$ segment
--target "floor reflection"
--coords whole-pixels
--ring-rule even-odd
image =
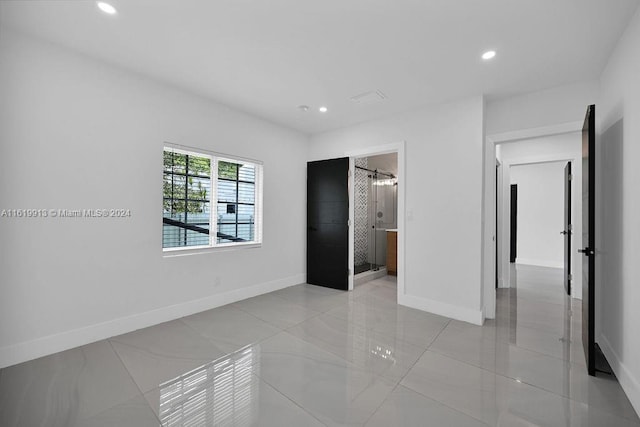
[[[159,414],[163,426],[204,426],[223,425],[246,426],[252,425],[254,414],[258,413],[259,388],[254,374],[259,369],[260,347],[256,345],[246,347],[231,354],[164,383],[160,387]]]
[[[374,356],[384,360],[392,364],[396,364],[396,360],[393,349],[387,348],[377,344],[371,342],[371,346],[370,353]]]
[[[497,296],[497,308],[496,325],[507,329],[510,343],[561,358],[566,361],[581,362],[579,355],[576,351],[581,349],[581,323],[579,301],[568,296],[562,286],[562,270],[557,269],[534,268],[529,266],[511,264],[510,288],[498,289]],[[548,349],[538,347],[535,342],[536,337],[553,335],[557,341],[553,346],[556,350],[549,353]]]

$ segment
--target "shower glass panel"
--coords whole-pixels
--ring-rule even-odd
[[[386,224],[395,222],[394,216],[395,212],[395,186],[391,183],[393,175],[371,170],[366,167],[367,159],[356,159],[355,183],[354,188],[355,192],[354,261],[354,274],[378,270],[386,265]]]

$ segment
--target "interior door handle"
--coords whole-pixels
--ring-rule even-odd
[[[584,255],[590,256],[594,255],[594,251],[591,249],[587,247],[586,248],[580,249],[578,249],[578,252],[581,253],[586,254]]]
[[[568,234],[566,230],[564,230],[559,233],[563,235],[564,235]]]

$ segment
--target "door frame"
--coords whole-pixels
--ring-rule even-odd
[[[508,197],[506,197],[504,183],[509,181],[510,176],[509,169],[512,164],[501,158],[501,173],[499,177],[501,190],[498,196],[498,212],[491,213],[498,215],[498,222],[501,236],[499,241],[497,241],[499,257],[498,261],[499,273],[499,288],[508,288],[510,283],[510,270],[508,244],[509,229],[508,212]],[[500,152],[496,149],[499,144],[511,143],[541,137],[547,137],[582,131],[583,121],[570,122],[547,126],[486,135],[487,144],[493,144],[493,153]],[[576,159],[570,157],[562,158],[558,156],[544,155],[526,159],[523,164],[567,160],[575,163]],[[485,295],[495,294],[493,280],[485,280],[482,285]],[[495,154],[492,156],[485,156],[485,167],[492,167],[495,161]],[[484,239],[490,239],[493,237],[485,234]],[[485,186],[485,192],[494,190]],[[572,246],[577,247],[578,242],[574,241]],[[579,194],[574,187],[572,193]],[[518,162],[512,165],[522,164]]]
[[[509,219],[509,263],[516,263],[517,257],[517,224],[518,208],[517,210],[518,202],[517,204],[518,196],[518,185],[512,183],[510,184],[509,201],[509,208],[510,212]]]
[[[353,290],[354,284],[354,274],[353,270],[354,258],[354,229],[355,207],[354,181],[355,173],[355,158],[360,157],[366,157],[383,154],[397,153],[398,157],[397,194],[397,221],[398,231],[397,236],[398,240],[397,245],[397,294],[399,304],[405,295],[405,222],[405,202],[406,182],[405,167],[406,165],[405,154],[406,141],[400,141],[385,145],[375,146],[354,150],[348,150],[342,154],[350,159],[349,190],[349,258],[348,260],[351,272],[349,275],[349,290]]]

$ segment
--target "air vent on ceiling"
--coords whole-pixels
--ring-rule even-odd
[[[381,101],[386,99],[386,95],[378,90],[370,91],[356,95],[350,98],[354,102],[360,104],[368,104]]]

